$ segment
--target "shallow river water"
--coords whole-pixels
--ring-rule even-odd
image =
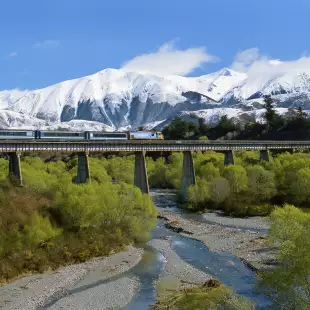
[[[204,272],[212,275],[219,279],[222,283],[231,287],[238,293],[256,302],[258,309],[265,309],[270,306],[270,301],[256,289],[257,280],[255,273],[243,264],[241,260],[230,254],[224,252],[218,253],[209,251],[207,247],[201,242],[190,238],[184,237],[179,234],[168,229],[164,225],[164,220],[159,219],[156,227],[152,232],[151,238],[164,238],[169,237],[172,242],[172,249],[187,263]],[[142,262],[134,268],[134,274],[140,278],[141,283],[141,287],[139,292],[133,300],[124,309],[137,310],[148,309],[148,305],[155,302],[155,290],[153,285],[153,281],[158,279],[160,270],[162,268],[164,260],[160,253],[154,249],[153,254],[146,265]],[[154,191],[152,193],[153,201],[159,209],[165,208],[169,208],[169,211],[174,211],[180,214],[183,212],[176,208],[176,204],[174,200],[175,196],[174,192],[168,192]],[[184,214],[185,217],[194,219],[197,221],[206,221],[203,217],[199,215]]]
[[[153,230],[151,234],[151,239],[164,239],[169,238],[172,244],[172,248],[185,262],[206,273],[214,276],[224,284],[230,286],[238,293],[256,302],[258,309],[264,309],[269,308],[270,302],[256,288],[257,279],[254,272],[248,268],[236,257],[228,253],[223,252],[219,253],[210,251],[202,242],[189,238],[183,236],[166,228],[163,219],[159,219],[157,225]],[[145,310],[150,309],[150,305],[155,303],[156,295],[154,284],[159,277],[164,266],[165,258],[160,252],[150,246],[146,246],[144,254],[142,259],[138,265],[124,273],[111,278],[105,281],[99,281],[94,283],[92,279],[86,277],[71,290],[67,293],[72,294],[87,290],[95,286],[114,281],[123,277],[137,277],[140,282],[140,289],[128,305],[122,308],[128,310]],[[166,191],[155,191],[151,193],[155,204],[159,209],[168,208],[171,212],[183,213],[177,207],[174,201],[175,193]],[[184,214],[185,217],[193,217],[197,221],[204,221],[203,217],[199,215],[194,215]],[[47,309],[54,304],[58,300],[55,300],[41,309]]]

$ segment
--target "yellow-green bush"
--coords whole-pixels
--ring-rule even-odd
[[[290,309],[295,310],[310,309],[310,285],[309,281],[310,267],[310,215],[291,205],[285,205],[284,208],[276,208],[270,216],[271,227],[269,232],[270,238],[278,249],[278,261],[282,263],[275,268],[262,274],[262,287],[266,293],[274,302],[277,309]]]
[[[207,207],[206,203],[210,198],[210,185],[206,180],[202,179],[198,179],[196,185],[192,186],[189,187],[188,192],[188,199],[190,202],[188,208],[194,210],[198,210],[203,209]]]
[[[63,264],[79,262],[98,255],[108,255],[111,251],[121,249],[124,245],[134,242],[139,242],[147,240],[151,229],[156,221],[156,209],[148,195],[143,195],[140,190],[133,186],[133,157],[125,158],[114,157],[107,159],[90,158],[89,162],[92,178],[91,182],[81,185],[72,183],[76,175],[76,160],[71,160],[66,163],[60,161],[45,163],[39,158],[33,157],[24,157],[21,163],[24,182],[24,188],[12,187],[7,180],[7,161],[0,159],[0,166],[4,168],[0,174],[0,283],[25,272],[32,271],[43,271],[48,268],[55,268]]]
[[[202,309],[219,310],[223,309],[232,310],[248,310],[255,309],[255,305],[249,301],[241,297],[231,289],[221,284],[216,280],[212,281],[208,281],[215,286],[208,286],[208,282],[202,286],[195,286],[191,285],[187,287],[182,288],[179,281],[167,278],[159,283],[157,287],[157,300],[156,304],[152,306],[152,310],[185,310]]]

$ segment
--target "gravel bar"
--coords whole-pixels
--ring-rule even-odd
[[[37,309],[53,299],[61,298],[69,290],[76,286],[79,282],[83,284],[81,280],[89,274],[91,278],[87,283],[99,280],[95,277],[95,273],[99,275],[101,280],[107,279],[113,276],[120,274],[138,264],[142,257],[143,250],[129,245],[126,251],[120,252],[107,257],[95,258],[87,262],[73,265],[61,268],[56,271],[47,273],[34,275],[22,278],[4,286],[0,287],[0,309],[10,310],[13,309],[24,310]],[[136,283],[132,283],[132,287],[136,288]]]
[[[48,309],[54,310],[58,310],[62,309],[67,310],[86,310],[84,309],[99,310],[108,309],[110,310],[115,309],[119,309],[127,305],[130,301],[135,295],[139,289],[140,284],[137,278],[129,278],[125,277],[108,283],[102,284],[78,293],[66,296],[66,298],[61,299],[50,307]]]
[[[264,230],[268,230],[270,225],[269,224],[267,218],[258,216],[254,217],[244,218],[240,218],[230,217],[224,216],[219,213],[211,212],[207,212],[202,215],[202,217],[206,220],[211,222],[214,223],[226,226],[226,225],[233,226],[241,228],[247,228]]]
[[[178,231],[183,235],[187,237],[202,241],[211,251],[220,252],[230,252],[238,257],[253,270],[259,271],[268,269],[275,265],[275,249],[268,246],[266,235],[260,232],[241,229],[242,228],[226,227],[221,224],[200,222],[192,220],[187,220],[176,214],[168,211],[161,211],[159,216],[167,220],[167,227]]]
[[[178,279],[182,282],[194,284],[202,284],[214,277],[195,268],[187,263],[183,260],[171,249],[171,245],[169,241],[165,240],[157,239],[153,239],[148,244],[157,250],[165,257],[165,261],[164,268],[160,275],[159,279],[174,278]]]

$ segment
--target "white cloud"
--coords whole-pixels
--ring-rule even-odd
[[[123,64],[122,69],[129,72],[138,72],[144,74],[153,74],[165,76],[174,74],[179,75],[186,75],[192,72],[196,68],[207,62],[214,62],[217,58],[207,53],[205,47],[199,47],[182,50],[175,48],[173,42],[167,42],[159,48],[156,52],[139,55]]]
[[[60,41],[56,40],[44,40],[46,41],[38,42],[32,46],[34,47],[32,48],[55,48],[59,46],[60,45]]]
[[[293,74],[297,74],[300,72],[306,72],[310,73],[310,57],[303,56],[295,60],[286,61],[282,61],[279,59],[273,59],[265,55],[261,55],[258,48],[252,48],[237,54],[233,63],[230,67],[234,70],[247,73],[249,76],[262,75],[264,76],[269,75],[275,76],[276,75],[281,75],[289,73]]]
[[[17,52],[11,52],[11,54],[10,52],[8,56],[10,57],[14,57],[17,56]]]
[[[296,77],[300,81],[298,77],[300,73],[306,73],[310,74],[310,57],[303,56],[295,60],[286,61],[282,61],[278,59],[271,59],[270,57],[260,54],[259,49],[255,48],[252,48],[237,54],[231,68],[237,71],[245,72],[248,76],[247,83],[247,89],[248,93],[245,96],[255,92],[262,87],[273,78],[285,76],[284,81],[291,85],[296,85]]]
[[[251,48],[244,51],[240,52],[239,52],[236,54],[234,62],[232,65],[232,69],[240,72],[244,72],[247,71],[247,68],[260,58],[260,53],[258,48]]]

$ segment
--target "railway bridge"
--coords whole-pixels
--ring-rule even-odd
[[[216,151],[224,153],[224,165],[234,164],[234,150],[256,150],[260,151],[260,161],[269,161],[269,150],[275,150],[310,149],[310,141],[260,141],[218,140],[214,141],[188,140],[121,140],[117,141],[113,140],[101,141],[18,141],[0,140],[0,152],[5,153],[9,155],[9,179],[17,181],[18,186],[22,186],[22,177],[20,161],[20,153],[43,152],[77,153],[78,157],[78,162],[76,183],[80,184],[85,183],[90,180],[90,172],[88,162],[88,156],[90,153],[107,152],[135,152],[135,160],[134,185],[140,188],[143,193],[149,193],[149,189],[145,157],[145,152],[183,152],[183,168],[181,186],[181,194],[185,198],[188,187],[196,183],[193,159],[192,153],[196,151]]]

